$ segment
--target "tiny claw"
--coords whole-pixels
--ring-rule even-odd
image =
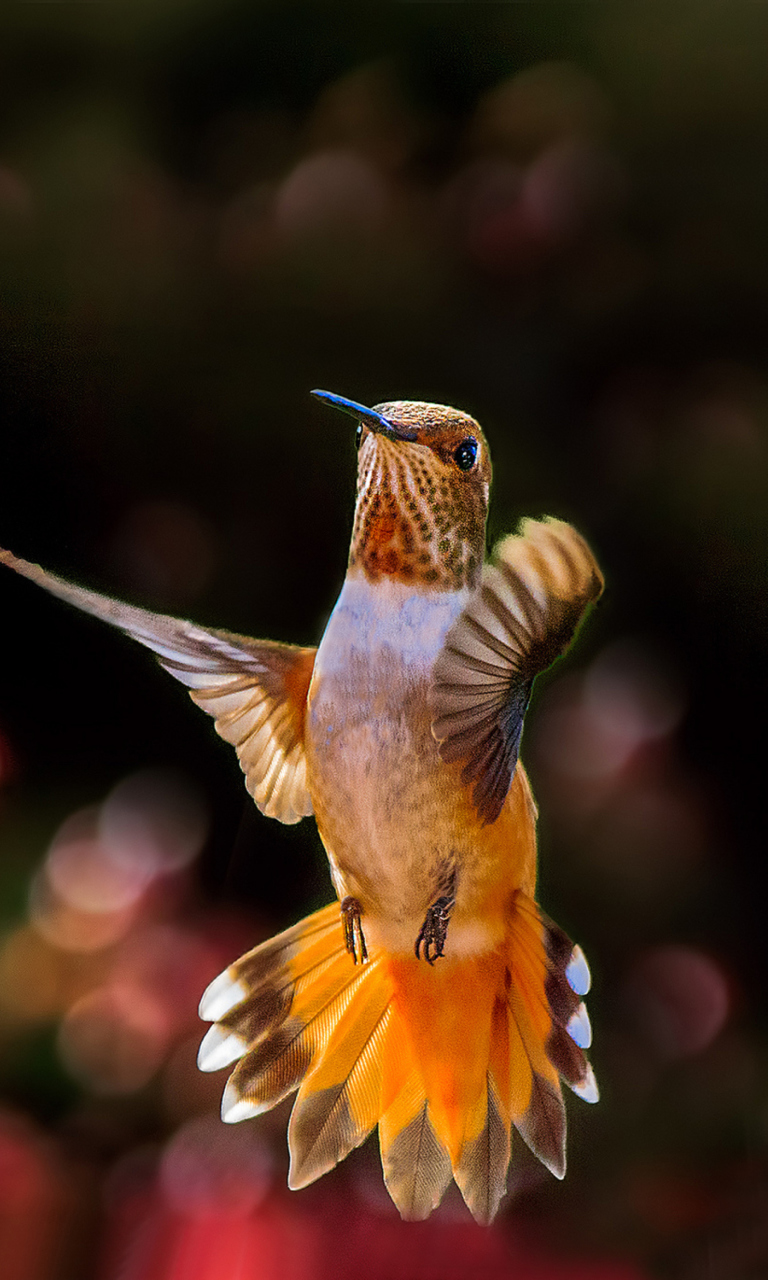
[[[429,908],[415,944],[415,954],[417,959],[424,958],[430,965],[434,964],[435,959],[444,955],[445,944],[451,913],[455,904],[455,898],[451,896],[444,896],[436,900]],[[423,946],[423,957],[420,951]]]
[[[352,957],[355,964],[359,963],[365,963],[368,959],[368,955],[366,943],[361,921],[362,909],[360,902],[352,896],[347,896],[341,903],[342,919],[346,949]]]

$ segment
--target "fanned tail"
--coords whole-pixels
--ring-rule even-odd
[[[206,1071],[237,1063],[224,1092],[222,1115],[230,1122],[256,1115],[299,1090],[289,1126],[290,1186],[301,1188],[331,1169],[378,1126],[384,1179],[403,1218],[420,1219],[431,1214],[454,1177],[474,1218],[484,1223],[493,1219],[505,1191],[513,1127],[556,1177],[565,1171],[565,1114],[560,1085],[561,1076],[585,1100],[597,1101],[596,1083],[583,1051],[591,1039],[583,997],[590,981],[583,956],[557,927],[543,918],[534,901],[520,892],[513,898],[505,941],[495,951],[476,956],[444,957],[435,966],[373,947],[367,965],[355,966],[346,950],[337,904],[332,904],[244,956],[211,984],[201,1003],[201,1016],[214,1022],[200,1047],[199,1064]]]

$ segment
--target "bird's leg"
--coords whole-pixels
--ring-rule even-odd
[[[450,891],[440,897],[429,907],[415,944],[415,953],[417,958],[424,958],[431,966],[436,958],[443,956],[448,926],[455,903],[455,876],[451,876]]]
[[[341,903],[341,909],[346,949],[352,957],[354,963],[365,963],[368,958],[368,953],[361,921],[362,909],[360,902],[352,896],[346,896]]]

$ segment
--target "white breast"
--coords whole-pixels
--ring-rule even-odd
[[[344,683],[349,676],[351,665],[363,657],[374,678],[378,659],[385,657],[387,666],[395,659],[406,671],[428,673],[442,645],[446,632],[465,604],[470,594],[467,589],[454,592],[419,590],[399,582],[387,580],[371,583],[363,574],[353,574],[346,579],[318,651],[315,670],[324,677],[339,676]]]

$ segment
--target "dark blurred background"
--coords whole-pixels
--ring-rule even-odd
[[[607,592],[568,660],[539,684],[522,749],[541,805],[542,903],[590,955],[599,1108],[570,1099],[569,1177],[559,1185],[517,1145],[508,1204],[491,1232],[474,1227],[456,1196],[425,1225],[403,1226],[382,1188],[375,1141],[306,1193],[286,1191],[285,1111],[230,1130],[216,1119],[223,1078],[196,1073],[197,998],[209,979],[241,950],[331,898],[325,861],[311,822],[283,829],[249,806],[235,758],[179,687],[132,645],[3,571],[0,685],[0,1241],[4,1280],[294,1280],[306,1277],[738,1280],[768,1276],[768,1115],[764,857],[768,484],[768,7],[758,4],[299,4],[233,0],[20,4],[0,9],[0,543],[81,583],[206,623],[307,644],[317,641],[343,576],[354,491],[353,428],[308,398],[315,385],[370,403],[402,397],[454,403],[482,420],[496,460],[491,542],[526,514],[570,518],[591,539],[606,572]]]

